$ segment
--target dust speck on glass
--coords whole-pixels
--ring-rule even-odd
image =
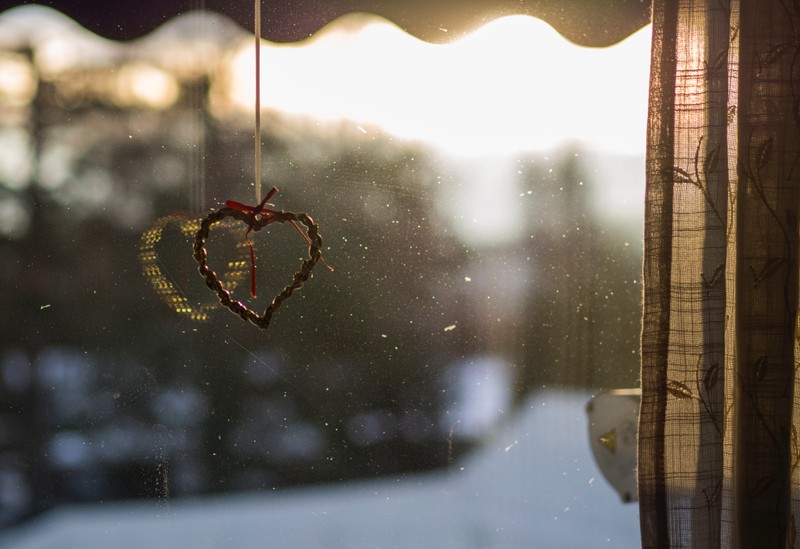
[[[56,547],[67,533],[83,547],[106,547],[116,539],[140,547],[256,546],[267,538],[277,547],[446,547],[637,546],[638,512],[603,476],[611,468],[626,487],[617,457],[631,442],[632,393],[612,390],[638,386],[644,138],[650,38],[648,28],[607,49],[579,48],[538,18],[500,17],[447,44],[424,43],[386,19],[362,13],[343,16],[301,43],[260,43],[261,91],[255,96],[253,34],[214,12],[188,11],[133,42],[112,42],[96,36],[58,12],[37,5],[0,12],[0,238],[3,323],[0,345],[0,547]],[[258,96],[261,118],[259,163],[253,161],[253,107]],[[258,171],[266,187],[281,190],[252,201]],[[624,411],[610,395],[624,395]]]

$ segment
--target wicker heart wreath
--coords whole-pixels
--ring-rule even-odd
[[[221,303],[243,319],[252,323],[262,329],[266,329],[275,310],[297,289],[301,288],[311,275],[312,270],[321,257],[322,240],[316,223],[308,214],[267,209],[264,206],[273,206],[267,202],[277,191],[274,186],[258,206],[249,206],[233,201],[227,201],[225,207],[213,212],[203,219],[195,237],[194,256],[199,265],[199,272],[205,279],[206,285],[216,293]],[[255,255],[249,236],[251,231],[258,231],[272,223],[289,223],[302,235],[308,246],[308,258],[303,261],[298,271],[294,273],[291,283],[275,296],[262,315],[258,314],[241,302],[233,299],[230,291],[225,289],[214,271],[208,267],[205,245],[212,225],[228,217],[244,222],[248,227],[244,237],[250,249],[251,269],[251,295],[256,298]],[[305,232],[299,227],[298,222],[307,228]],[[334,270],[322,259],[329,269]]]

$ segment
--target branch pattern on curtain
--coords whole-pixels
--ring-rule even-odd
[[[796,333],[798,306],[798,202],[800,191],[800,0],[655,0],[653,7],[653,42],[648,133],[640,428],[638,473],[643,547],[800,547],[800,408],[797,371],[800,355]]]

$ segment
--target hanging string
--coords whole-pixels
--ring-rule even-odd
[[[188,160],[189,164],[189,173],[188,210],[191,215],[200,215],[205,205],[205,186],[206,182],[205,171],[206,145],[207,137],[205,100],[208,90],[206,75],[201,75],[199,80],[192,82],[189,86],[187,97],[190,111],[190,122],[195,141],[190,147]],[[199,16],[192,19],[193,36],[202,37],[208,34],[207,18]],[[205,0],[192,0],[191,9],[196,13],[205,13]]]
[[[254,156],[255,166],[254,172],[255,182],[255,201],[257,204],[261,202],[261,101],[260,64],[261,21],[261,0],[254,0],[254,25],[255,47],[255,152]]]

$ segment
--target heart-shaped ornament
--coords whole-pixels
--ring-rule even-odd
[[[221,303],[233,312],[262,329],[266,329],[275,310],[297,289],[301,288],[310,275],[312,270],[321,257],[322,240],[316,223],[308,214],[286,211],[264,210],[263,203],[259,206],[243,210],[242,206],[222,208],[213,212],[201,221],[200,227],[195,236],[194,257],[199,266],[199,272],[205,279],[206,285],[216,293]],[[257,232],[271,223],[290,223],[302,233],[308,245],[308,258],[304,260],[288,285],[274,297],[263,313],[259,314],[231,297],[231,290],[225,288],[214,271],[208,268],[205,244],[212,226],[229,217],[244,222],[248,232]],[[297,223],[301,224],[307,229],[304,234]]]

